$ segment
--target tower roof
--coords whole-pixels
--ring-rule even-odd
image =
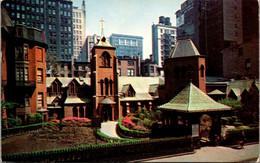
[[[172,110],[182,112],[201,112],[220,111],[231,110],[231,108],[230,107],[215,101],[190,82],[190,84],[185,87],[182,91],[171,100],[169,102],[162,105],[158,107],[159,109],[164,110]]]
[[[172,58],[180,57],[195,56],[199,56],[200,54],[196,47],[193,43],[191,39],[187,39],[183,40],[179,40],[176,45],[174,51],[172,51],[169,57]]]

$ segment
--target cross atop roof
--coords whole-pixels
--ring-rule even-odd
[[[100,21],[101,23],[101,38],[104,36],[103,27],[105,21],[102,17]]]

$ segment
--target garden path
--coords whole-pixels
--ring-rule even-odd
[[[114,121],[107,121],[109,122],[105,122],[101,123],[101,127],[100,131],[105,134],[111,137],[121,138],[117,135],[116,130],[116,126],[118,122]]]

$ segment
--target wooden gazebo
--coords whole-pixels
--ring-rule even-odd
[[[163,112],[163,125],[166,130],[167,128],[167,133],[173,136],[178,136],[191,135],[193,140],[194,147],[200,147],[200,140],[201,136],[200,131],[200,117],[205,114],[209,115],[212,120],[211,130],[209,135],[209,139],[211,143],[215,144],[219,140],[221,132],[221,117],[224,112],[231,111],[231,107],[221,104],[215,101],[190,82],[184,89],[171,100],[169,102],[162,105],[157,108]]]

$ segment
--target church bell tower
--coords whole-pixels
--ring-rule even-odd
[[[96,43],[92,49],[91,64],[91,83],[93,95],[93,117],[97,118],[98,116],[102,121],[117,120],[119,116],[119,106],[118,85],[117,62],[117,58],[115,55],[115,48],[108,42],[104,36],[103,31],[103,25],[104,19],[101,20],[102,25],[101,34],[101,39]]]

